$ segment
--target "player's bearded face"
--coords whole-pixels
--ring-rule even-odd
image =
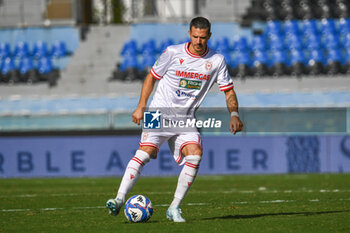
[[[206,49],[207,45],[207,43],[211,35],[208,28],[204,29],[203,29],[192,27],[190,31],[189,30],[189,35],[191,40],[190,49],[190,51],[198,55],[200,55],[204,53]]]

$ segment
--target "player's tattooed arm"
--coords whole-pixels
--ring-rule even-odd
[[[132,121],[137,124],[140,125],[140,122],[143,118],[143,113],[147,105],[148,100],[153,90],[156,80],[151,74],[150,72],[146,77],[141,90],[141,93],[138,105],[136,109],[134,111],[132,115]]]
[[[235,134],[243,129],[243,124],[240,119],[238,115],[238,101],[237,98],[235,91],[232,89],[225,91],[227,108],[231,115],[230,126],[230,131],[234,133]],[[231,114],[233,113],[237,113],[237,114]]]

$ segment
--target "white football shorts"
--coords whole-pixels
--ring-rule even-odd
[[[174,133],[168,132],[142,132],[141,136],[141,140],[138,146],[150,146],[156,148],[156,152],[150,158],[157,159],[157,153],[161,145],[167,140],[170,149],[173,155],[174,159],[179,166],[181,166],[185,163],[184,156],[181,151],[186,145],[193,144],[198,144],[201,148],[201,140],[199,132]]]

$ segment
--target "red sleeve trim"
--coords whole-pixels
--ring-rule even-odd
[[[234,88],[233,83],[223,86],[221,86],[219,87],[221,91],[226,91]]]
[[[159,80],[163,77],[159,75],[154,71],[154,70],[152,67],[151,72],[152,76],[158,80]]]

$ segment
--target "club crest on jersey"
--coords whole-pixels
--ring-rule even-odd
[[[205,69],[209,71],[211,70],[213,66],[212,62],[208,61],[205,63]]]
[[[180,58],[179,61],[182,66],[182,63],[183,65],[184,59]]]

